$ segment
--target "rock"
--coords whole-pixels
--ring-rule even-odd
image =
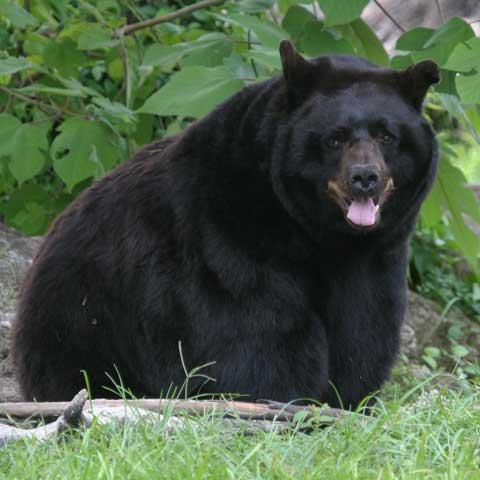
[[[14,305],[16,290],[39,245],[40,238],[36,237],[26,237],[0,223],[0,312],[4,313],[10,311],[14,311]]]
[[[409,291],[407,309],[404,323],[401,332],[402,345],[401,352],[411,358],[417,358],[421,355],[425,341],[429,337],[429,332],[433,332],[444,320],[440,315],[438,306],[433,302],[426,299],[412,291]]]
[[[31,262],[40,242],[40,238],[26,237],[0,223],[0,402],[19,400],[18,390],[13,376],[11,360],[8,355],[9,349],[9,340],[10,328],[14,315],[16,292],[27,268]]]
[[[451,308],[446,315],[442,315],[442,308],[436,303],[427,299],[416,293],[409,291],[408,296],[408,304],[404,324],[401,331],[402,341],[401,353],[405,354],[410,361],[420,361],[425,347],[432,346],[439,348],[442,352],[450,352],[454,335],[449,335],[449,330],[455,328],[457,332],[457,341],[463,345],[467,346],[470,352],[466,360],[476,361],[480,355],[480,325],[467,317],[457,308]],[[453,368],[456,359],[451,358],[451,365],[444,365],[448,368]]]
[[[21,400],[18,392],[17,385],[13,373],[13,368],[11,360],[8,355],[9,351],[9,346],[10,322],[9,320],[0,322],[0,402],[8,402]]]

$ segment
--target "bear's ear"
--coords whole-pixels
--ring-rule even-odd
[[[279,48],[283,71],[283,74],[290,99],[298,99],[309,89],[312,81],[314,66],[297,51],[292,43],[288,40],[283,40],[280,44]]]
[[[399,73],[400,79],[400,84],[403,95],[409,99],[417,110],[421,110],[423,101],[430,86],[439,82],[441,78],[437,64],[431,60],[425,60],[407,68],[407,69]]]

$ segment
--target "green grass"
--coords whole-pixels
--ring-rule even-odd
[[[32,441],[19,442],[0,451],[0,478],[13,479],[226,479],[411,479],[480,479],[480,384],[471,383],[462,390],[439,391],[418,386],[409,393],[393,384],[388,387],[384,396],[390,399],[379,403],[373,415],[365,420],[352,417],[327,427],[314,429],[310,434],[294,431],[287,434],[259,433],[253,436],[242,436],[234,433],[218,418],[188,419],[185,426],[169,437],[165,435],[165,421],[116,428],[96,425],[92,429],[73,433],[63,440],[43,443]]]

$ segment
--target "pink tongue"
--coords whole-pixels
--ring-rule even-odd
[[[364,200],[356,200],[352,201],[348,211],[347,217],[350,221],[356,225],[363,226],[371,226],[375,224],[376,212],[378,209],[374,204],[373,199],[369,198]]]

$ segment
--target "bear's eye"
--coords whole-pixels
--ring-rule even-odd
[[[378,140],[383,144],[389,144],[393,142],[394,138],[395,137],[391,134],[387,133],[383,133],[379,135]]]
[[[344,143],[344,139],[339,137],[332,137],[327,139],[326,140],[325,144],[326,142],[327,147],[333,149],[337,149]]]

